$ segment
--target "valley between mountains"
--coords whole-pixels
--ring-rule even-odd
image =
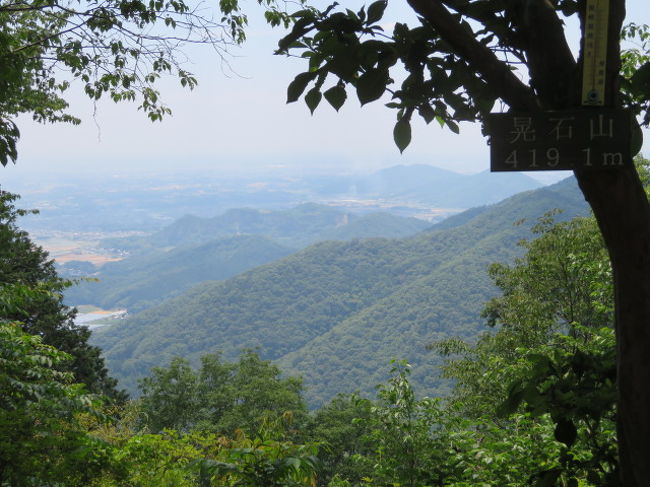
[[[323,240],[323,233],[292,240],[278,229],[273,237],[243,233],[220,240],[178,247],[167,253],[151,239],[162,241],[173,229],[163,230],[152,237],[129,241],[133,252],[149,249],[134,271],[126,261],[105,265],[106,281],[96,285],[124,291],[103,304],[121,304],[140,311],[118,323],[93,331],[92,343],[101,347],[110,371],[130,393],[137,393],[137,382],[154,366],[166,365],[174,357],[182,355],[196,364],[203,354],[221,352],[225,359],[234,360],[242,349],[257,349],[263,358],[275,361],[286,374],[302,376],[310,407],[318,407],[339,393],[357,391],[366,394],[387,377],[390,366],[386,358],[407,359],[413,364],[413,380],[421,394],[441,395],[449,385],[437,375],[441,358],[426,348],[429,343],[455,335],[470,340],[486,329],[480,311],[496,291],[486,271],[491,263],[508,261],[520,253],[519,240],[532,237],[530,227],[540,217],[552,209],[563,210],[556,220],[587,214],[587,208],[572,178],[554,185],[521,193],[495,204],[471,209],[423,229],[417,227],[424,222],[393,217],[374,222],[397,238],[370,238],[362,233],[349,232],[344,238],[333,231]],[[203,227],[190,219],[180,220],[176,224],[186,226],[177,234],[187,236],[199,234]],[[77,301],[87,299],[91,283],[72,291],[69,298]],[[318,207],[306,205],[292,211],[307,213],[310,222],[320,213]],[[117,284],[109,279],[111,271],[130,280],[131,289],[123,281]],[[209,280],[197,284],[183,275]],[[175,272],[167,272],[171,263],[177,263]],[[247,262],[237,268],[226,263]],[[336,220],[336,215],[320,216]],[[207,234],[214,235],[216,224]],[[312,228],[323,228],[322,222]]]

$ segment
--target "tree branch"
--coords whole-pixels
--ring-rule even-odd
[[[514,110],[538,110],[538,104],[534,92],[514,75],[507,64],[501,60],[488,48],[476,40],[472,33],[467,31],[442,4],[439,0],[408,0],[409,5],[434,28],[444,41],[448,42],[452,47],[476,72],[480,74],[494,92],[507,104]]]
[[[518,35],[524,40],[528,66],[531,79],[530,84],[536,92],[545,108],[566,108],[578,105],[580,100],[579,91],[581,85],[577,65],[564,34],[564,26],[552,4],[547,0],[530,0],[520,3],[514,12],[517,23]]]

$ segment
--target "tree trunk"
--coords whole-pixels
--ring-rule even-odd
[[[650,486],[650,205],[632,161],[619,172],[575,173],[581,190],[592,207],[609,252],[613,268],[615,295],[615,321],[617,341],[618,419],[617,426],[621,480],[625,487]]]
[[[617,429],[621,482],[624,487],[650,486],[650,204],[632,161],[626,161],[627,165],[620,171],[608,173],[576,173],[579,185],[594,212],[610,256],[614,279],[618,403],[617,408]],[[620,32],[625,16],[625,0],[610,0],[609,7],[605,104],[614,107],[619,104]]]
[[[576,177],[583,193],[593,210],[608,249],[613,268],[615,293],[615,322],[617,341],[618,422],[617,426],[621,480],[625,487],[650,486],[650,205],[631,159],[620,171],[576,172]],[[526,87],[503,70],[499,60],[459,25],[442,4],[453,5],[457,3],[443,0],[407,0],[413,9],[430,23],[443,39],[451,44],[456,50],[486,81],[494,92],[514,110],[527,111],[570,108],[581,106],[581,62],[577,64],[564,36],[564,25],[557,12],[555,2],[540,0],[513,2],[509,10],[519,28],[517,34],[524,47],[531,80]],[[620,34],[625,17],[625,0],[610,0],[608,20],[605,107],[619,108]],[[585,37],[586,1],[579,1],[582,32]]]

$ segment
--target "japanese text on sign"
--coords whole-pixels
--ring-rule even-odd
[[[631,120],[629,112],[620,110],[598,110],[583,109],[567,111],[553,111],[534,113],[514,113],[492,114],[488,116],[486,127],[490,137],[491,155],[491,171],[497,171],[571,170],[576,169],[610,169],[622,166],[630,158]]]

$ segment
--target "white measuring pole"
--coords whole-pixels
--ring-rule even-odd
[[[607,38],[609,7],[609,0],[587,0],[585,16],[585,27],[583,53],[584,53],[582,94],[582,106],[604,106],[605,98],[606,63],[607,53]]]

